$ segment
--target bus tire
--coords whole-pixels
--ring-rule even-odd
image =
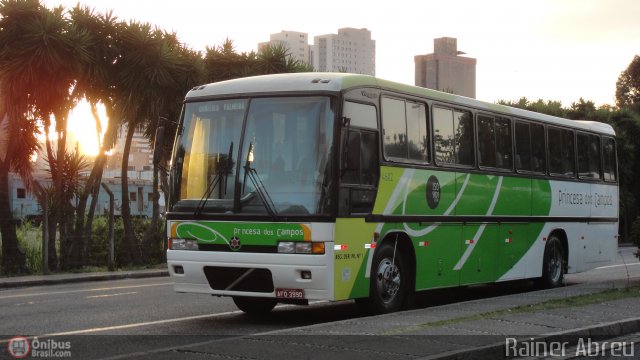
[[[544,251],[542,275],[540,279],[539,283],[542,288],[555,288],[563,285],[564,275],[564,250],[560,239],[555,235],[551,235],[548,240]]]
[[[376,252],[374,256],[371,273],[370,295],[367,302],[371,312],[377,314],[394,312],[400,310],[403,306],[411,289],[409,289],[410,285],[409,264],[405,254],[395,242],[385,242]]]
[[[276,299],[270,298],[248,297],[238,296],[234,296],[233,300],[236,306],[242,311],[250,315],[258,316],[267,314],[274,308],[277,303]]]

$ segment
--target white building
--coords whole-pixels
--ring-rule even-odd
[[[311,64],[310,51],[310,47],[308,44],[308,35],[307,33],[291,31],[281,31],[280,33],[270,34],[270,41],[261,43],[257,46],[259,51],[264,47],[270,44],[282,44],[289,51],[292,58],[307,64]]]
[[[323,72],[343,72],[372,75],[375,75],[375,40],[371,40],[371,32],[367,29],[343,28],[338,30],[338,34],[331,34],[316,36],[314,38],[314,44],[312,48],[312,65],[316,71]]]

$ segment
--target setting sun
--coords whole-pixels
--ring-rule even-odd
[[[83,100],[70,112],[68,122],[69,141],[67,146],[71,147],[78,143],[81,154],[92,157],[97,155],[99,151],[99,145],[95,122],[88,102]],[[99,105],[98,110],[102,126],[102,131],[99,137],[102,137],[105,128],[107,124],[107,117],[103,106]]]

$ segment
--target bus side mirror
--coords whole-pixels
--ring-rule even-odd
[[[161,126],[156,129],[154,148],[153,157],[153,164],[157,165],[160,161],[162,157],[164,146],[164,127]]]

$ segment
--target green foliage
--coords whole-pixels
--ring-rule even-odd
[[[616,83],[616,104],[622,108],[629,108],[635,110],[636,112],[640,112],[640,56],[636,55],[627,68],[620,75]]]
[[[42,226],[36,226],[30,222],[25,222],[23,225],[17,228],[18,243],[25,253],[26,259],[26,264],[27,268],[30,273],[42,273]]]
[[[87,264],[93,266],[105,266],[108,264],[109,248],[108,225],[108,217],[100,216],[95,218],[93,222],[92,241],[90,256]],[[156,242],[154,249],[143,249],[141,240],[144,233],[150,222],[148,219],[133,218],[133,224],[136,241],[136,249],[140,252],[135,256],[142,256],[143,252],[147,252],[155,255],[150,258],[148,265],[160,263],[164,261],[163,256],[163,245],[161,241]],[[116,268],[121,268],[126,265],[127,253],[126,255],[127,248],[124,242],[124,227],[122,218],[118,217],[114,223],[114,232],[115,264]],[[159,239],[164,228],[164,224],[161,229],[158,229]]]

